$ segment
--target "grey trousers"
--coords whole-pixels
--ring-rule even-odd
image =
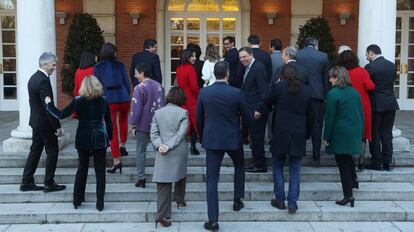
[[[137,178],[138,180],[145,179],[145,169],[146,153],[148,142],[149,144],[150,135],[151,134],[139,131],[136,131],[136,164]]]
[[[167,218],[171,218],[171,213],[172,191],[172,183],[157,183],[157,210],[156,219]],[[174,200],[179,203],[184,202],[185,194],[186,182],[186,178],[184,178],[175,183],[174,196]]]

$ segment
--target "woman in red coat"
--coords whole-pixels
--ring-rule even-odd
[[[360,95],[361,102],[363,107],[364,115],[364,130],[362,150],[361,158],[363,159],[366,145],[366,140],[371,141],[372,137],[372,116],[371,105],[369,97],[368,92],[374,91],[375,85],[370,78],[369,73],[363,68],[359,66],[359,62],[358,58],[354,52],[350,50],[346,50],[339,54],[338,61],[338,65],[344,66],[348,70],[352,85],[356,89]],[[358,168],[363,169],[361,166]]]
[[[86,76],[93,75],[94,73],[94,66],[96,63],[96,54],[91,50],[86,50],[81,53],[81,55],[79,64],[79,68],[76,71],[74,81],[74,91],[73,93],[74,97],[79,96],[79,90],[82,82]]]
[[[189,119],[189,131],[191,135],[191,146],[190,150],[193,155],[198,155],[199,153],[195,146],[197,133],[196,126],[196,105],[199,92],[198,81],[198,77],[197,72],[193,65],[194,65],[196,59],[195,52],[185,49],[181,54],[180,60],[180,64],[176,70],[176,80],[178,87],[182,89],[185,93],[187,97],[186,103],[182,107],[188,111]]]

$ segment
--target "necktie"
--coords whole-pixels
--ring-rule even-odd
[[[247,67],[245,71],[243,79],[243,83],[244,83],[249,71],[250,67],[250,65],[248,66]]]

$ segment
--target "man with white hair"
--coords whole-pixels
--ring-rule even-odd
[[[352,50],[349,46],[345,45],[341,45],[340,47],[339,45],[338,51],[338,55],[345,51],[352,51]]]
[[[302,66],[297,63],[296,60],[297,48],[294,46],[288,46],[282,50],[281,56],[282,62],[283,60],[284,65],[280,67],[275,71],[275,75],[272,78],[270,84],[271,85],[278,81],[284,67],[289,65],[294,67],[294,68],[297,72],[299,80],[300,80],[306,85],[308,85],[309,79],[308,75],[308,71]]]
[[[39,61],[39,69],[31,77],[28,83],[29,100],[30,108],[30,115],[29,124],[32,128],[32,143],[23,174],[22,182],[20,188],[21,191],[38,191],[51,192],[64,190],[66,186],[56,184],[54,179],[58,156],[58,138],[62,133],[61,126],[59,120],[52,117],[47,113],[44,99],[48,96],[53,100],[53,94],[50,82],[50,75],[55,71],[56,67],[57,59],[55,54],[48,52],[41,54]],[[46,154],[47,154],[45,166],[45,170],[44,187],[35,185],[34,174],[37,168],[43,148],[45,148]]]

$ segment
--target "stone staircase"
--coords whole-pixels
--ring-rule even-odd
[[[273,196],[273,189],[271,167],[267,173],[255,174],[246,173],[245,208],[238,212],[232,212],[233,186],[233,170],[231,161],[227,155],[223,161],[219,186],[220,212],[220,222],[316,222],[414,222],[414,154],[407,152],[396,152],[395,159],[397,167],[392,172],[364,171],[359,173],[360,189],[353,191],[356,199],[355,208],[338,206],[333,202],[343,197],[338,172],[333,156],[323,155],[319,164],[313,162],[310,155],[304,158],[301,176],[301,191],[298,211],[296,215],[289,215],[286,210],[282,211],[270,206],[270,200]],[[134,187],[135,179],[134,141],[132,140],[126,145],[130,155],[122,159],[124,166],[123,173],[107,174],[107,181],[104,211],[98,212],[95,208],[95,183],[94,170],[90,167],[85,199],[87,201],[77,210],[73,209],[72,202],[73,185],[77,162],[77,154],[72,143],[60,152],[56,177],[58,183],[68,185],[66,190],[54,193],[32,192],[19,192],[19,186],[27,154],[1,154],[0,159],[0,224],[89,223],[100,223],[119,222],[123,223],[154,222],[156,210],[156,185],[150,182],[145,189]],[[173,209],[172,219],[176,222],[202,222],[207,220],[207,212],[205,187],[205,152],[201,150],[201,156],[189,156],[186,200],[188,204],[187,208]],[[147,180],[151,181],[154,161],[154,149],[149,145],[147,157]],[[36,174],[36,183],[41,184],[44,177],[44,154]],[[247,163],[251,160],[251,150],[246,145],[245,152]],[[270,153],[266,153],[267,159],[270,168]],[[108,152],[108,166],[112,163]]]

